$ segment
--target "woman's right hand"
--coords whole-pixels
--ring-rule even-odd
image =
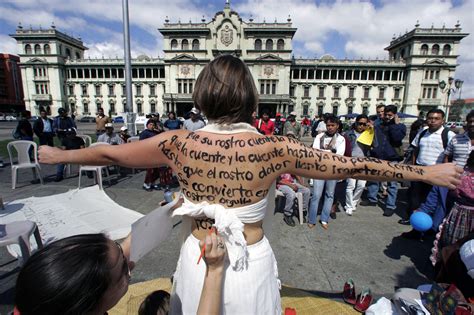
[[[39,162],[43,164],[57,164],[61,162],[59,159],[64,152],[64,151],[58,148],[45,145],[41,146],[40,146],[38,150],[38,154]]]
[[[457,166],[453,163],[442,163],[427,167],[426,168],[427,171],[422,180],[434,186],[441,186],[446,187],[452,190],[460,183],[460,179],[463,172],[461,167]]]
[[[205,253],[203,257],[209,271],[224,271],[224,266],[225,258],[227,253],[225,244],[224,239],[220,236],[216,234],[216,229],[212,226],[210,233],[206,236],[205,240],[201,240],[199,244],[201,249],[205,245]]]

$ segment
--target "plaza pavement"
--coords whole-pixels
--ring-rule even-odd
[[[289,227],[282,220],[283,214],[277,213],[271,218],[273,227],[272,233],[268,237],[277,258],[280,278],[284,284],[312,291],[322,296],[338,297],[345,281],[349,278],[353,278],[358,291],[368,285],[376,296],[383,295],[389,297],[397,287],[413,287],[426,282],[432,275],[432,269],[428,260],[432,241],[416,242],[402,239],[398,236],[411,228],[397,224],[398,214],[388,218],[382,216],[382,209],[378,207],[359,207],[352,217],[348,216],[343,212],[338,212],[336,220],[331,220],[327,232],[318,225],[310,230],[306,224]],[[77,170],[72,176],[58,183],[54,182],[55,166],[43,165],[42,172],[45,179],[45,185],[31,184],[32,175],[30,170],[20,171],[20,182],[15,190],[11,190],[11,173],[9,165],[0,169],[0,195],[5,202],[32,196],[46,196],[65,192],[70,189],[75,189],[78,183]],[[163,198],[163,191],[146,192],[141,188],[145,175],[143,171],[138,173],[115,178],[112,174],[112,186],[104,181],[105,192],[118,204],[145,214],[153,210]],[[171,277],[179,254],[178,225],[165,243],[138,262],[132,274],[133,283],[160,277]],[[19,269],[16,261],[11,258],[4,248],[0,248],[0,315],[5,314],[12,309],[14,286]],[[406,190],[402,189],[399,195],[399,215],[406,204]],[[92,185],[94,181],[83,176],[83,185]],[[304,142],[310,143],[311,139],[305,137]]]

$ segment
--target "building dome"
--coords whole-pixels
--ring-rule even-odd
[[[328,54],[323,55],[320,59],[320,60],[327,61],[335,60],[335,59],[332,55]]]
[[[144,54],[142,54],[138,56],[137,59],[139,61],[150,61],[151,59],[150,57]]]

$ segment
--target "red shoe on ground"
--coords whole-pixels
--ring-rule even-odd
[[[357,304],[356,303],[356,298],[355,287],[354,283],[352,279],[350,279],[344,284],[343,295],[343,300],[347,303],[353,305]]]
[[[354,309],[362,313],[366,311],[372,303],[373,299],[371,292],[369,288],[364,288],[360,295],[358,296]]]

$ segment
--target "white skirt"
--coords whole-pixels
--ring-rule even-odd
[[[263,237],[261,241],[247,247],[249,255],[247,268],[242,271],[235,271],[227,264],[223,287],[223,291],[221,308],[222,314],[281,314],[280,283],[278,277],[277,264],[272,250],[267,238]],[[181,251],[174,277],[173,290],[171,297],[171,309],[170,314],[196,314],[201,296],[206,268],[203,260],[198,266],[197,261],[200,255],[199,240],[190,234],[183,245]]]

